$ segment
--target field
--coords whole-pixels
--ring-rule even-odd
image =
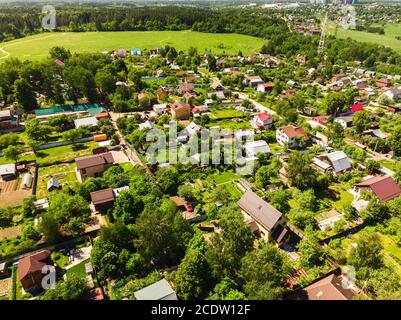
[[[132,48],[150,49],[167,45],[173,46],[179,50],[185,50],[192,46],[197,48],[202,54],[206,49],[218,54],[225,52],[231,54],[235,54],[240,50],[245,54],[256,53],[263,44],[264,39],[244,35],[232,34],[211,34],[188,31],[143,31],[109,32],[51,33],[46,33],[32,36],[4,43],[0,49],[0,59],[5,60],[8,56],[24,59],[36,60],[47,57],[50,49],[55,46],[62,46],[69,49],[73,52],[98,52],[121,48],[131,49]]]
[[[39,173],[37,187],[37,195],[38,199],[45,197],[47,194],[47,183],[50,179],[52,175],[59,180],[60,185],[68,185],[72,186],[73,184],[77,182],[75,171],[76,163],[71,163],[69,164],[62,164],[44,167],[39,167]]]
[[[401,53],[401,40],[397,40],[395,37],[401,35],[401,25],[400,24],[396,25],[386,25],[384,28],[386,33],[383,35],[361,31],[351,30],[346,30],[342,28],[338,28],[337,37],[341,38],[345,38],[349,37],[355,40],[362,42],[366,42],[373,43],[384,46],[389,47],[395,50],[396,52]],[[330,24],[327,29],[327,34],[333,35],[335,29],[334,24]]]

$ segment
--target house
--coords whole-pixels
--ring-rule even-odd
[[[363,105],[362,103],[358,102],[357,102],[353,104],[351,108],[352,112],[356,113],[356,112],[364,110]]]
[[[225,89],[222,85],[220,81],[214,81],[212,85],[211,84],[211,88],[215,91],[223,91]]]
[[[353,285],[346,276],[341,274],[335,274],[334,272],[322,278],[320,278],[316,281],[301,289],[297,290],[287,297],[286,300],[352,300],[359,292],[359,290],[354,283]]]
[[[21,283],[25,291],[30,289],[35,286],[40,286],[42,280],[46,273],[42,273],[42,268],[50,263],[50,250],[43,250],[36,253],[25,257],[19,260],[17,269],[18,279]]]
[[[83,118],[75,119],[74,122],[75,128],[78,128],[84,126],[94,127],[97,126],[98,122],[98,119],[94,116],[92,117]]]
[[[130,50],[131,54],[132,55],[136,55],[140,56],[142,54],[141,49],[137,48],[133,48]]]
[[[345,116],[341,117],[336,117],[334,120],[334,122],[336,122],[340,124],[344,129],[352,126],[352,120],[353,116]]]
[[[250,226],[252,231],[261,236],[264,240],[269,241],[275,240],[277,243],[281,243],[284,239],[287,233],[286,222],[284,215],[258,196],[251,190],[247,190],[238,202],[239,207],[241,208],[247,224]]]
[[[397,88],[392,88],[388,90],[387,90],[382,94],[390,100],[395,101],[401,100],[401,87]]]
[[[394,180],[391,176],[374,176],[354,185],[354,190],[358,196],[361,190],[366,190],[370,191],[381,201],[388,201],[401,195],[401,189]]]
[[[155,127],[154,123],[148,120],[147,119],[144,123],[140,123],[139,126],[139,130],[152,129]]]
[[[7,130],[16,128],[19,126],[18,117],[17,115],[14,115],[14,112],[12,110],[8,109],[4,110],[0,110],[0,131],[7,131]]]
[[[321,132],[319,131],[317,131],[314,137],[312,137],[314,143],[315,143],[319,146],[324,148],[328,147],[329,143],[329,140],[327,136]]]
[[[163,279],[159,281],[142,289],[135,292],[134,293],[136,300],[178,300],[177,296],[175,292],[171,287],[167,280]]]
[[[225,99],[225,95],[223,91],[215,91],[217,92],[208,93],[208,97],[211,98],[215,97],[214,96],[218,99],[223,100]]]
[[[150,107],[151,103],[151,99],[148,93],[144,93],[142,92],[137,95],[137,100],[140,106],[143,107]]]
[[[202,127],[198,125],[194,122],[191,122],[186,128],[186,130],[190,136],[197,135],[198,133],[202,128]]]
[[[259,84],[257,87],[257,91],[260,92],[268,94],[272,91],[275,86],[274,82],[266,82],[262,84]]]
[[[244,85],[251,87],[257,87],[259,85],[264,83],[264,81],[259,77],[261,76],[256,76],[246,75],[243,81]]]
[[[194,106],[196,107],[192,108],[192,112],[195,116],[195,114],[199,114],[199,115],[208,111],[208,105],[200,105],[198,106]]]
[[[253,130],[237,130],[235,133],[235,138],[240,141],[244,139],[243,138],[247,139],[253,137],[255,134]]]
[[[270,154],[270,149],[266,141],[262,140],[257,140],[259,141],[252,141],[245,143],[245,150],[247,157],[254,158],[252,157],[258,156],[256,155],[260,153],[265,154]]]
[[[105,153],[82,157],[75,159],[76,163],[76,173],[78,181],[82,182],[86,177],[97,177],[103,174],[103,172],[114,164],[114,160],[112,155],[109,151]]]
[[[189,102],[189,100],[197,97],[197,95],[193,92],[186,92],[183,96],[184,100],[187,102]]]
[[[287,145],[290,147],[298,147],[299,145],[299,139],[304,139],[306,142],[309,138],[308,135],[303,128],[297,127],[291,125],[287,125],[286,127],[280,128],[276,130],[276,139],[278,143],[282,146]]]
[[[167,108],[167,104],[163,103],[164,104],[154,104],[153,106],[153,110],[156,114],[157,115],[161,115],[165,113],[166,113]]]
[[[253,127],[257,129],[268,129],[272,127],[273,121],[273,120],[268,113],[264,112],[265,113],[261,113],[254,115],[253,119],[250,122]]]
[[[379,88],[390,87],[391,85],[391,80],[387,78],[382,78],[376,81],[376,86]]]
[[[346,154],[342,151],[337,151],[325,154],[316,157],[312,159],[314,165],[320,170],[324,172],[331,170],[337,175],[351,169],[351,164],[349,159]]]
[[[170,110],[172,118],[176,120],[187,120],[190,118],[191,106],[188,104],[180,102],[174,102],[174,103],[170,105]]]
[[[7,277],[8,277],[9,273],[9,268],[8,270],[7,264],[6,262],[2,262],[1,264],[0,262],[0,279]]]
[[[113,206],[115,198],[112,188],[108,188],[103,190],[95,191],[90,193],[91,203],[96,211],[101,212],[105,212],[110,208]]]
[[[0,181],[8,181],[16,178],[17,174],[17,172],[15,164],[3,164],[5,165],[0,165]]]
[[[178,88],[178,93],[181,95],[183,95],[188,92],[193,92],[194,90],[194,85],[191,83],[185,83],[181,84]]]
[[[328,120],[329,116],[325,115],[319,115],[314,117],[313,116],[313,121],[314,121],[322,125],[323,126],[327,126],[328,122]]]
[[[60,185],[58,179],[54,177],[50,177],[52,178],[48,181],[47,186],[47,191],[50,192],[54,190],[56,190],[60,189]]]

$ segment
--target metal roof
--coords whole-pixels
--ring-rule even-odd
[[[337,151],[330,153],[326,154],[327,157],[331,163],[334,171],[337,173],[351,168],[351,164],[349,159],[346,154],[342,151]]]
[[[134,293],[136,300],[178,300],[174,290],[173,290],[168,282],[164,279],[163,279],[159,281],[142,289],[137,291]]]
[[[74,121],[75,127],[78,128],[82,126],[96,126],[98,122],[98,119],[95,117],[86,117],[88,118],[84,118],[76,119]]]

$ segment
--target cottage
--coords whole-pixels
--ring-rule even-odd
[[[17,174],[17,172],[15,164],[3,164],[5,165],[0,165],[0,181],[8,181],[16,178]]]
[[[191,83],[184,83],[180,85],[178,89],[178,93],[181,95],[183,95],[188,92],[193,92],[194,90],[194,85]]]
[[[261,236],[264,240],[269,241],[275,240],[277,243],[281,243],[284,239],[287,233],[285,216],[268,203],[258,196],[251,190],[247,190],[238,202],[239,207],[241,208],[247,224],[252,227],[253,232]]]
[[[98,119],[94,116],[92,117],[83,118],[75,119],[74,122],[75,128],[78,128],[84,126],[92,127],[96,127],[98,123]]]
[[[188,104],[180,102],[174,102],[174,103],[170,105],[170,110],[172,118],[176,120],[187,120],[190,118],[191,106]]]
[[[140,123],[139,126],[139,130],[152,129],[155,127],[154,123],[148,120],[147,119],[144,123]]]
[[[197,114],[199,115],[204,113],[208,111],[208,105],[200,105],[198,106],[194,106],[196,107],[192,108],[192,112],[194,115]]]
[[[316,168],[324,172],[331,170],[337,175],[351,169],[351,164],[349,159],[346,154],[342,151],[336,151],[329,153],[325,154],[315,157],[312,161]]]
[[[386,90],[383,94],[384,96],[390,100],[395,101],[401,100],[401,87],[397,87],[399,88],[392,88],[388,90]]]
[[[266,82],[262,84],[259,84],[257,87],[257,91],[260,92],[268,94],[272,91],[275,86],[274,82]]]
[[[36,253],[25,257],[19,260],[18,265],[18,279],[21,283],[25,291],[31,289],[32,287],[41,285],[41,282],[46,273],[42,273],[42,268],[50,263],[50,250],[43,250]]]
[[[290,125],[289,125],[282,128],[277,129],[276,132],[276,139],[278,143],[282,146],[287,145],[290,147],[298,147],[299,145],[299,139],[303,139],[306,141],[310,138],[303,128],[297,127]]]
[[[337,275],[332,273],[327,276],[319,279],[311,284],[301,289],[297,290],[289,296],[288,295],[287,300],[352,300],[354,296],[358,294],[359,290],[356,286],[352,284],[346,276],[342,275]]]
[[[103,174],[105,170],[114,164],[114,160],[112,154],[109,152],[105,153],[94,155],[82,157],[76,159],[76,173],[78,181],[82,182],[86,177],[97,177]]]
[[[360,191],[365,190],[371,191],[380,201],[388,201],[401,195],[401,188],[397,184],[392,177],[388,176],[374,176],[354,185],[354,190],[357,196],[359,195]]]
[[[272,127],[273,123],[273,120],[268,113],[265,112],[263,113],[256,114],[250,122],[253,127],[260,130],[264,129],[268,129]]]
[[[217,99],[224,100],[226,98],[224,92],[222,91],[215,91],[217,92],[208,93],[208,97],[211,98],[216,97]]]
[[[106,212],[107,210],[113,206],[115,198],[114,195],[113,190],[112,188],[108,188],[106,189],[105,189],[93,192],[90,193],[91,201],[91,203],[96,211],[102,212]]]
[[[141,56],[142,54],[141,49],[137,48],[133,48],[130,50],[131,54],[132,55],[136,55]]]
[[[246,75],[244,80],[243,81],[244,85],[251,87],[257,87],[259,85],[264,83],[264,81],[259,77],[261,76],[256,76]]]
[[[223,91],[225,89],[222,85],[220,81],[214,81],[212,85],[211,84],[211,88],[215,91]]]
[[[391,80],[387,78],[382,78],[376,81],[376,86],[379,88],[390,87],[391,85]]]
[[[50,192],[54,190],[56,190],[60,189],[60,185],[58,179],[54,177],[50,177],[52,178],[48,181],[47,186],[47,191]]]
[[[202,128],[202,127],[198,125],[194,122],[191,122],[186,128],[186,130],[190,136],[193,136],[198,134],[198,133]]]
[[[341,117],[336,117],[334,120],[334,122],[336,122],[340,124],[344,129],[352,126],[352,120],[353,116],[345,116]]]
[[[142,289],[135,292],[134,295],[137,301],[138,300],[178,300],[177,296],[175,292],[171,287],[167,280],[163,279],[159,281]]]
[[[9,274],[9,270],[7,266],[6,262],[2,262],[4,263],[0,263],[0,279],[7,277]]]
[[[247,157],[253,158],[254,157],[258,155],[256,154],[270,154],[270,149],[266,141],[262,140],[257,140],[259,141],[252,141],[245,143],[245,150]]]
[[[8,109],[4,110],[0,110],[0,131],[7,131],[11,129],[17,128],[19,126],[18,117],[17,115],[14,115],[14,112],[12,110]]]
[[[253,130],[239,130],[235,132],[235,138],[239,141],[243,140],[244,138],[247,139],[253,137],[255,134]]]

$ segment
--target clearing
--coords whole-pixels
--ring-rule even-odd
[[[65,32],[45,33],[3,43],[0,49],[0,60],[4,61],[8,56],[17,58],[35,60],[41,59],[47,57],[50,49],[55,46],[62,46],[69,49],[73,52],[100,52],[106,50],[111,50],[121,48],[129,49],[134,48],[148,49],[168,45],[173,46],[178,50],[186,50],[190,47],[196,47],[201,53],[205,50],[212,51],[217,54],[225,52],[231,54],[235,54],[240,50],[246,55],[257,52],[263,44],[263,39],[250,36],[235,34],[216,34],[195,32],[188,30],[183,31],[137,31],[115,32]]]

